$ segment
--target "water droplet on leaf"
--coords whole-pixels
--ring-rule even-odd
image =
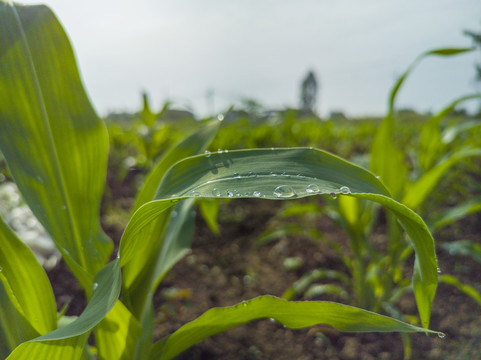
[[[437,334],[439,338],[443,339],[444,338],[446,337],[446,334],[440,332],[440,333]]]
[[[335,200],[337,198],[337,194],[333,192],[331,192],[329,196],[329,197],[331,200]]]
[[[93,283],[92,286],[92,291],[95,291],[97,289],[98,285],[98,283]]]
[[[253,194],[253,196],[258,197],[262,196],[260,195],[262,194],[258,191],[254,191]]]
[[[215,188],[212,190],[212,195],[218,197],[220,197],[221,193],[219,189]]]
[[[233,197],[234,195],[235,194],[231,191],[227,191],[227,196],[229,197]]]
[[[296,195],[296,193],[292,187],[288,185],[279,185],[281,186],[276,187],[274,191],[274,195],[279,198],[286,198],[295,197]]]
[[[318,186],[319,185],[313,184],[311,184],[307,186],[306,192],[311,194],[314,193],[318,193],[320,190]]]
[[[351,192],[349,187],[345,186],[343,186],[340,188],[340,192],[344,194],[349,194]]]
[[[210,152],[206,150],[204,153],[206,158],[209,158],[211,156],[211,152]]]

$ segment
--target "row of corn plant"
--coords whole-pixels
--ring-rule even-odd
[[[372,173],[333,155],[313,148],[267,149],[216,152],[200,155],[216,133],[218,124],[210,123],[174,146],[156,163],[137,198],[133,213],[121,239],[119,253],[110,261],[113,245],[100,226],[99,209],[105,181],[108,147],[108,135],[104,124],[95,113],[83,88],[68,38],[53,13],[46,6],[22,6],[3,1],[0,5],[0,148],[13,178],[30,208],[51,236],[66,263],[86,294],[89,303],[81,314],[70,321],[63,321],[57,311],[53,292],[46,275],[32,253],[2,220],[0,226],[0,359],[169,359],[203,339],[254,319],[273,318],[289,328],[297,329],[321,323],[351,332],[386,331],[437,333],[428,329],[432,302],[437,286],[437,266],[433,239],[426,225],[418,215],[394,199],[388,190]],[[329,194],[372,201],[390,210],[410,236],[416,256],[413,279],[414,289],[423,328],[358,308],[330,302],[292,302],[270,296],[263,296],[228,307],[211,309],[173,333],[153,342],[153,293],[164,276],[187,251],[192,237],[192,207],[195,200],[240,197],[280,200]],[[92,347],[86,341],[93,332],[95,341]]]

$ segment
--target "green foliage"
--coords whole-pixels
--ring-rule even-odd
[[[311,148],[269,149],[222,151],[200,155],[213,139],[219,123],[202,123],[194,133],[166,148],[163,156],[157,161],[157,144],[144,153],[153,166],[134,206],[133,213],[122,237],[118,257],[109,263],[113,245],[100,228],[99,213],[106,172],[108,141],[105,125],[95,113],[82,86],[70,44],[59,22],[47,7],[15,5],[1,1],[0,9],[0,92],[5,96],[0,107],[0,148],[12,175],[28,205],[52,237],[69,267],[84,289],[89,303],[81,315],[61,328],[57,322],[53,294],[44,272],[32,254],[4,223],[0,221],[0,318],[0,357],[8,359],[90,359],[94,356],[86,341],[94,331],[96,351],[100,359],[139,359],[170,358],[204,338],[254,319],[273,318],[293,329],[325,323],[344,331],[436,332],[428,330],[431,307],[438,280],[433,238],[423,220],[414,212],[399,202],[372,173],[329,153]],[[192,238],[194,201],[238,197],[284,200],[319,195],[339,197],[343,215],[355,234],[367,221],[353,205],[365,200],[386,207],[409,235],[416,258],[413,273],[413,286],[423,328],[349,306],[326,302],[291,302],[271,297],[261,297],[233,307],[212,310],[153,345],[153,294],[165,274],[188,250]],[[157,123],[145,97],[141,120],[146,127],[153,127]],[[287,113],[285,123],[292,131],[292,142],[297,142],[300,129],[295,122],[295,114]],[[304,123],[321,138],[321,133],[316,126],[318,119],[310,119]],[[216,212],[216,207],[205,210],[208,219]]]

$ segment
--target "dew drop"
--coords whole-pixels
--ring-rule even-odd
[[[206,150],[204,153],[206,158],[209,158],[211,156],[211,152],[210,152]]]
[[[191,196],[195,197],[199,197],[201,195],[200,192],[196,191],[192,191],[191,194]]]
[[[247,307],[248,305],[246,301],[242,301],[241,303],[243,307]]]
[[[258,191],[254,191],[253,194],[254,197],[260,197],[261,195],[262,194]]]
[[[281,186],[276,187],[274,191],[274,195],[279,198],[286,198],[295,197],[296,195],[296,193],[292,187],[288,185],[279,185]]]
[[[221,193],[219,189],[215,188],[212,190],[212,195],[218,197],[220,197]]]
[[[235,194],[231,191],[227,191],[227,196],[229,197],[233,197],[234,195]]]
[[[219,121],[223,121],[225,117],[224,118],[224,114],[220,113],[221,114],[218,114],[217,118]]]
[[[437,273],[440,274],[443,272],[441,270],[438,266],[437,268]]]
[[[343,186],[340,188],[340,192],[343,194],[349,194],[351,192],[349,187],[345,186]]]
[[[270,176],[277,176],[277,174],[273,172],[270,172]]]
[[[436,334],[438,335],[438,337],[442,339],[446,337],[446,334],[440,332]]]
[[[277,321],[273,318],[271,318],[268,320],[272,323],[275,323]]]
[[[239,173],[235,173],[234,176],[234,178],[239,179],[241,179],[241,177]]]
[[[229,152],[226,148],[224,151],[224,153],[228,153]]]
[[[335,200],[337,198],[337,194],[333,192],[331,192],[329,196],[329,197],[331,200]]]
[[[223,151],[222,149],[218,149],[217,152],[218,153],[220,154],[224,152]]]
[[[307,186],[306,192],[311,194],[314,193],[318,193],[320,190],[318,186],[319,185],[313,184],[311,184]]]
[[[95,282],[95,283],[92,284],[92,291],[95,291],[97,289],[98,285],[99,284]]]
[[[249,178],[254,178],[258,175],[252,172],[249,172],[248,175]]]

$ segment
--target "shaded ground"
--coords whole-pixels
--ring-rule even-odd
[[[255,241],[266,228],[269,221],[282,206],[282,202],[253,200],[235,200],[223,206],[220,216],[221,236],[215,236],[198,216],[193,244],[192,253],[177,264],[164,280],[156,298],[156,321],[158,338],[171,333],[187,322],[196,318],[211,307],[232,305],[244,300],[266,294],[281,296],[286,289],[305,272],[318,268],[346,270],[340,258],[322,240],[314,241],[298,236],[294,238],[282,238],[257,248]],[[261,320],[232,329],[204,341],[181,354],[178,359],[344,359],[403,359],[403,344],[399,334],[342,334],[335,330],[321,326],[301,330],[291,331],[270,320]],[[418,334],[412,336],[412,359],[481,359],[481,308],[477,303],[450,286],[440,284],[433,307],[431,328],[447,333],[444,339]],[[80,289],[66,272],[64,265],[60,265],[49,273],[60,306],[72,299],[68,313],[78,314],[85,305]],[[461,280],[480,289],[481,277],[478,264],[463,257],[452,256],[439,249],[439,264],[443,272],[455,275]],[[450,228],[436,237],[442,241],[463,238],[479,241],[476,231],[481,219],[473,215],[454,228]],[[344,232],[324,217],[315,224],[325,238],[345,245],[346,239]],[[404,313],[416,315],[416,310],[413,298],[410,294],[401,300],[400,307]],[[285,258],[296,256],[304,260],[301,267],[292,272],[282,266]],[[118,228],[109,228],[110,235],[118,239]],[[317,299],[343,301],[332,296]]]

